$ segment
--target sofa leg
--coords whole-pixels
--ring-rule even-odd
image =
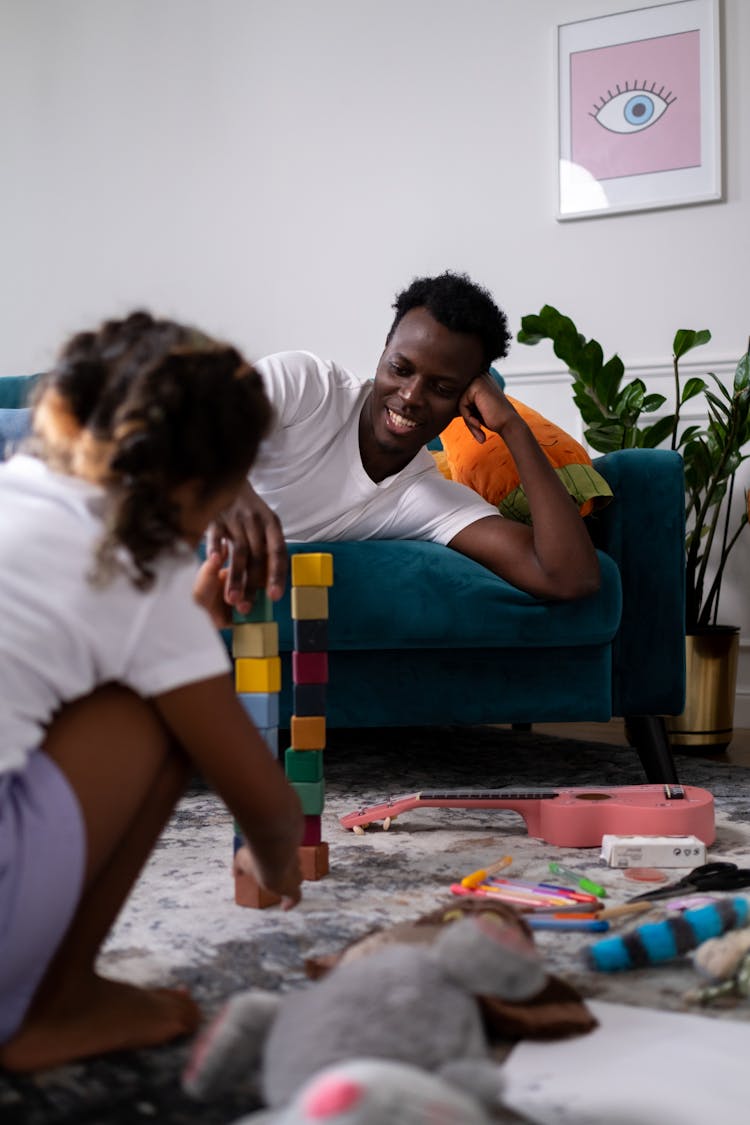
[[[629,743],[637,752],[648,782],[653,783],[663,782],[675,784],[679,783],[677,772],[666,730],[664,719],[660,716],[639,716],[625,716],[625,732]]]

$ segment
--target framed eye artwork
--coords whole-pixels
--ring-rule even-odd
[[[717,201],[722,199],[720,35],[720,0],[678,0],[674,2],[557,25],[556,68],[558,103],[557,220],[588,218],[610,214]]]

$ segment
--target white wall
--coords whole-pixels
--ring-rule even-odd
[[[617,0],[64,0],[0,0],[1,273],[0,375],[44,368],[67,332],[141,303],[231,337],[253,356],[282,347],[308,347],[370,374],[390,320],[392,296],[416,274],[464,269],[494,292],[517,330],[521,316],[552,302],[627,363],[667,382],[671,340],[677,327],[709,327],[714,339],[698,356],[698,367],[727,370],[745,348],[750,327],[746,265],[750,248],[750,137],[741,115],[750,103],[750,7],[745,0],[723,0],[725,200],[720,203],[568,222],[555,222],[555,100],[553,55],[556,24],[629,8]],[[548,347],[515,347],[503,367],[517,393],[573,430],[579,424],[561,368]],[[736,550],[721,616],[744,626],[737,721],[750,726],[750,612],[746,592],[750,536]]]

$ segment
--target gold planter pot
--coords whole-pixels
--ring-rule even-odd
[[[681,715],[666,717],[669,740],[674,748],[713,753],[725,751],[732,739],[739,643],[739,628],[730,626],[714,626],[686,637],[686,707]]]

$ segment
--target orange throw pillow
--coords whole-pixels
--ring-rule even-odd
[[[530,522],[529,508],[513,458],[503,440],[496,433],[485,430],[486,440],[482,445],[475,441],[461,417],[453,420],[440,436],[452,479],[469,486],[498,508],[500,514],[525,522]],[[548,459],[577,503],[582,517],[609,502],[612,492],[607,482],[592,466],[592,460],[584,447],[565,431],[531,408],[508,396],[509,401],[528,424]]]

